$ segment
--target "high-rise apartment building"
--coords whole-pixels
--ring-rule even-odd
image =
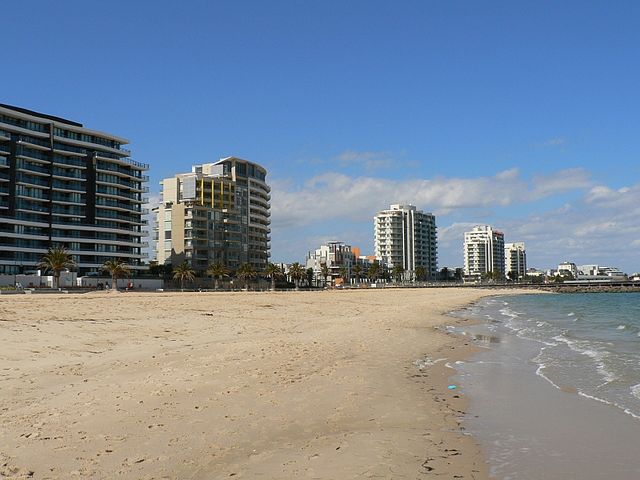
[[[490,272],[497,273],[502,279],[505,274],[505,254],[504,233],[494,230],[491,226],[483,225],[475,226],[470,232],[465,232],[464,237],[464,265],[465,275],[472,276],[479,276]]]
[[[129,151],[122,147],[129,141],[116,136],[87,129],[80,123],[12,106],[0,104],[0,273],[13,274],[34,269],[50,247],[66,247],[75,261],[79,275],[100,271],[105,260],[120,259],[128,263],[134,273],[142,268],[143,226],[147,223],[143,218],[147,177],[144,173],[148,165],[131,160]]]
[[[523,278],[526,274],[527,270],[526,261],[526,251],[524,242],[505,243],[505,267],[506,275],[515,280]]]
[[[161,180],[162,198],[157,210],[156,241],[157,260],[159,264],[177,265],[187,261],[196,271],[205,271],[210,264],[221,262],[231,269],[236,269],[247,262],[260,271],[267,265],[270,253],[270,189],[266,182],[266,170],[257,164],[234,157],[228,157],[216,162],[193,166],[192,171]]]
[[[417,210],[414,205],[390,205],[390,209],[381,211],[374,217],[374,232],[375,256],[390,268],[401,266],[404,270],[405,279],[413,280],[416,275],[416,269],[421,266],[429,279],[435,279],[437,272],[437,229],[434,215]]]

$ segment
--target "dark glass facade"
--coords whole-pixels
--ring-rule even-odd
[[[67,248],[76,262],[79,275],[100,271],[105,261],[116,258],[127,262],[135,273],[142,268],[143,253],[144,219],[148,177],[144,173],[149,166],[130,159],[130,152],[122,147],[128,142],[118,137],[86,129],[79,123],[11,106],[0,104],[0,274],[24,273],[35,269],[48,248],[60,246]]]

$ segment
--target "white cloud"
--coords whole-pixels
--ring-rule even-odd
[[[535,176],[532,181],[534,188],[532,195],[535,198],[540,198],[567,191],[587,188],[592,185],[588,172],[581,168],[573,168],[558,171],[546,176]]]
[[[328,172],[309,179],[304,185],[296,188],[290,183],[279,182],[273,183],[272,204],[273,220],[275,228],[282,228],[307,225],[331,219],[360,221],[371,218],[378,211],[394,203],[411,203],[422,209],[443,215],[455,210],[503,207],[522,202],[529,202],[551,195],[589,186],[586,172],[579,169],[561,171],[549,177],[537,177],[530,181],[523,179],[517,169],[509,169],[489,177],[467,178],[449,178],[394,180],[365,176],[352,177],[342,173]]]
[[[565,205],[557,209],[516,221],[509,221],[505,227],[506,235],[513,240],[524,240],[527,244],[529,264],[541,266],[551,266],[561,261],[568,260],[578,263],[588,263],[611,264],[630,271],[640,269],[640,261],[634,246],[640,246],[640,184],[615,190],[606,186],[601,185],[590,188],[581,199],[571,205]]]

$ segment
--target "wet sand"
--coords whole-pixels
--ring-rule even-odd
[[[352,478],[398,478],[487,479],[487,468],[476,443],[460,429],[467,402],[462,391],[446,389],[451,369],[444,366],[476,349],[436,326],[467,322],[444,315],[484,296],[502,293],[494,290],[446,289],[264,293],[140,293],[0,296],[0,477],[47,479],[92,478],[154,479],[281,478],[347,479]]]
[[[476,440],[480,442],[490,464],[491,478],[520,480],[565,479],[597,480],[608,478],[619,480],[637,480],[640,476],[640,461],[637,444],[640,437],[640,421],[615,407],[581,396],[573,385],[559,385],[555,387],[536,373],[538,366],[532,359],[538,356],[543,345],[532,340],[520,338],[506,329],[489,330],[486,322],[462,327],[467,336],[485,347],[483,351],[468,358],[455,378],[460,380],[471,399],[465,424]],[[494,313],[487,309],[482,314],[490,313]]]

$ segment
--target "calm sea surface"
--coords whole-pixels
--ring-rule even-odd
[[[488,298],[459,314],[481,320],[481,324],[458,331],[487,349],[468,362],[457,366],[462,390],[472,397],[468,426],[489,452],[494,477],[504,479],[578,478],[640,478],[640,344],[640,293],[597,294],[526,295]]]

